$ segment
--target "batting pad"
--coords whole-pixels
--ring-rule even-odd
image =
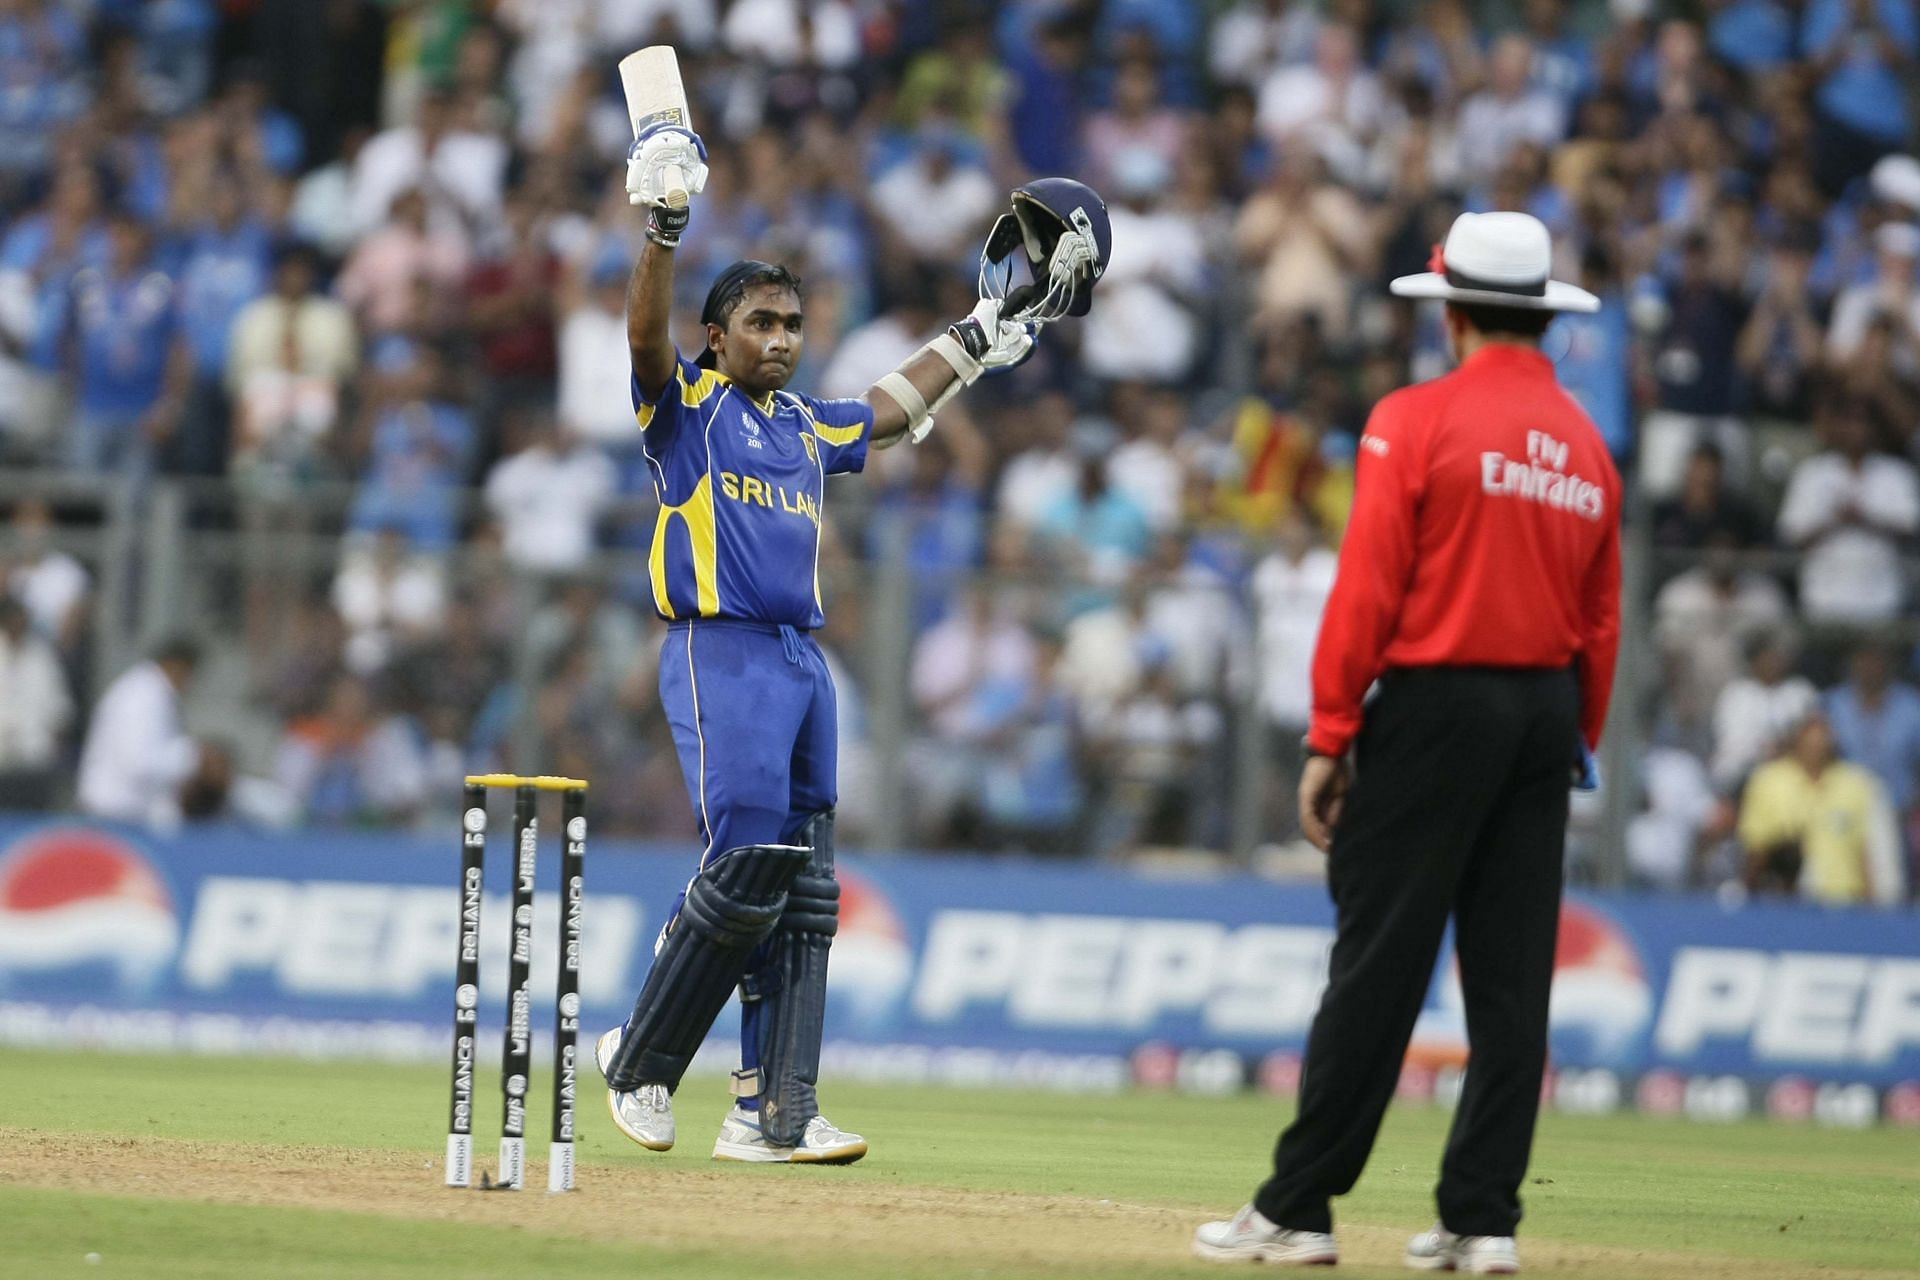
[[[756,845],[733,848],[710,860],[690,883],[683,903],[658,952],[607,1075],[609,1088],[625,1092],[645,1083],[661,1083],[674,1090],[745,969],[752,952],[774,928],[788,905],[789,889],[808,862],[810,850],[803,846]]]
[[[760,1105],[762,1128],[769,1142],[779,1146],[798,1145],[807,1123],[820,1112],[816,1092],[823,1035],[829,951],[838,927],[840,887],[834,875],[833,814],[829,809],[810,818],[800,837],[811,845],[811,856],[804,871],[791,884],[786,907],[768,944],[766,993],[755,1012],[764,1085]]]

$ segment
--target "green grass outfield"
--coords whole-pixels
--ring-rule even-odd
[[[482,1196],[439,1188],[448,1089],[443,1069],[0,1050],[0,1276],[624,1277],[1203,1276],[1219,1272],[1184,1255],[1192,1224],[1245,1201],[1291,1104],[1257,1097],[1083,1096],[845,1085],[825,1090],[833,1119],[873,1140],[873,1155],[850,1169],[716,1166],[705,1157],[726,1100],[719,1082],[695,1078],[680,1095],[681,1146],[663,1157],[638,1150],[614,1132],[596,1088],[584,1092],[578,1195]],[[1920,1276],[1920,1134],[1897,1131],[1546,1116],[1542,1123],[1521,1245],[1528,1273],[1665,1277]],[[1395,1109],[1361,1186],[1337,1207],[1347,1256],[1340,1274],[1396,1276],[1399,1240],[1432,1219],[1430,1189],[1448,1115],[1422,1107]],[[475,1147],[489,1156],[497,1133],[497,1092],[483,1093]],[[530,1123],[531,1185],[544,1186],[545,1124],[537,1107]]]

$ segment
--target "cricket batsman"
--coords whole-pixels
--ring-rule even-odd
[[[987,372],[1010,368],[1030,356],[1041,324],[1085,312],[1111,246],[1107,211],[1095,192],[1071,179],[1042,179],[1017,189],[982,253],[982,303],[856,399],[823,400],[784,391],[802,352],[803,282],[785,265],[738,261],[713,280],[702,313],[705,348],[691,361],[675,350],[669,327],[675,249],[691,218],[688,201],[672,208],[668,191],[698,194],[706,181],[705,146],[694,132],[673,123],[646,127],[629,152],[626,184],[631,203],[647,208],[646,244],[629,281],[627,306],[632,398],[660,508],[649,559],[654,606],[666,623],[659,689],[705,846],[697,869],[656,944],[654,964],[626,1023],[600,1037],[595,1050],[617,1127],[647,1149],[665,1151],[676,1142],[671,1096],[732,990],[742,997],[740,1068],[731,1080],[735,1103],[713,1148],[715,1160],[844,1164],[864,1157],[869,1145],[821,1115],[816,1090],[824,1020],[828,954],[839,916],[833,846],[837,735],[835,689],[812,632],[824,624],[817,569],[826,476],[862,471],[869,449],[923,437],[942,403]],[[1014,252],[1024,252],[1032,279],[1010,289]]]

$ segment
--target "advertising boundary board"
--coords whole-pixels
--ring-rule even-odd
[[[1241,877],[1166,880],[1100,866],[931,856],[845,857],[843,915],[833,954],[828,1070],[843,1078],[1081,1089],[1148,1087],[1290,1091],[1324,976],[1333,915],[1323,889]],[[161,837],[90,824],[0,818],[0,1044],[429,1061],[446,1055],[457,932],[458,834],[261,833],[215,827]],[[1920,1123],[1920,915],[1766,902],[1733,910],[1704,899],[1577,894],[1562,915],[1554,1000],[1551,1105],[1588,1113],[1626,1107],[1719,1120],[1757,1113],[1836,1124]],[[644,972],[653,939],[691,871],[692,850],[596,840],[587,868],[580,983],[584,1035],[621,1020]],[[1450,951],[1438,965],[1402,1079],[1403,1097],[1450,1099],[1466,1060],[1459,990]],[[508,859],[503,844],[490,852],[481,916],[481,1026],[496,1029],[504,1013]],[[533,923],[536,1026],[552,1012],[556,849],[542,848]],[[736,1015],[728,1010],[696,1068],[730,1068]]]

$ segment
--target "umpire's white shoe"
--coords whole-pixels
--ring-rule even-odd
[[[780,1146],[769,1141],[764,1135],[757,1111],[747,1111],[736,1104],[727,1116],[713,1150],[714,1160],[765,1163],[796,1163],[845,1164],[855,1162],[868,1154],[868,1143],[860,1135],[843,1132],[824,1117],[816,1115],[809,1121],[797,1146]]]
[[[1406,1249],[1405,1262],[1410,1268],[1487,1275],[1514,1275],[1520,1270],[1514,1237],[1458,1235],[1437,1224],[1431,1229],[1412,1237]]]
[[[1283,1265],[1335,1265],[1339,1259],[1335,1237],[1328,1233],[1285,1229],[1270,1221],[1248,1203],[1230,1219],[1204,1223],[1196,1230],[1192,1248],[1197,1257],[1211,1261],[1228,1262],[1268,1262]]]
[[[627,1136],[650,1151],[668,1151],[675,1144],[675,1127],[670,1094],[663,1084],[647,1084],[631,1091],[608,1090],[608,1106],[615,1124]],[[606,1075],[624,1033],[624,1026],[607,1031],[596,1042],[595,1057],[602,1074]]]

